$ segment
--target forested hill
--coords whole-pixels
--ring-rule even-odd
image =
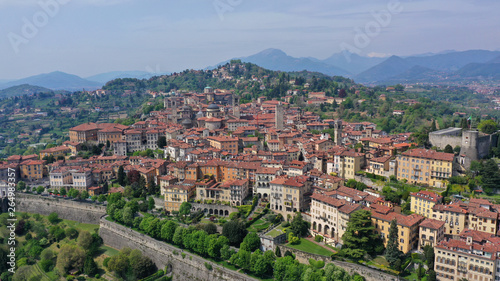
[[[284,97],[288,89],[297,88],[303,88],[307,83],[309,84],[308,91],[325,91],[333,94],[337,89],[342,88],[347,89],[355,84],[352,80],[342,77],[337,76],[331,77],[320,73],[307,71],[295,72],[284,72],[268,70],[251,63],[242,63],[238,60],[234,60],[213,70],[186,70],[182,72],[173,74],[153,77],[147,80],[142,80],[129,78],[112,80],[105,85],[103,89],[118,93],[122,93],[128,90],[134,92],[144,92],[148,90],[159,92],[169,92],[179,90],[184,90],[202,92],[206,86],[222,89],[233,89],[237,91],[253,94],[265,95],[269,97]],[[295,80],[295,88],[290,82],[290,80]]]

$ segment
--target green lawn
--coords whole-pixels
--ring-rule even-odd
[[[107,246],[101,246],[100,249],[105,250],[103,254],[104,254],[111,257],[112,256],[116,255],[120,252],[118,250]]]
[[[291,245],[290,243],[286,244],[288,246],[295,249],[303,251],[308,253],[320,255],[325,256],[330,256],[335,252],[326,249],[316,244],[305,239],[300,239],[300,240],[299,244],[295,245]]]
[[[96,224],[91,224],[81,223],[74,221],[67,220],[63,220],[64,223],[70,227],[76,228],[78,230],[85,230],[90,232],[91,233],[95,232],[94,230],[100,227]]]
[[[258,232],[266,229],[272,224],[266,220],[262,218],[251,224],[247,229],[250,232]]]
[[[275,237],[279,235],[284,233],[284,229],[281,225],[275,228],[271,231],[266,234],[272,237]]]

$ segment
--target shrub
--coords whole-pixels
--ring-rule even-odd
[[[205,267],[209,270],[212,270],[213,268],[211,264],[206,262],[204,263]]]
[[[281,223],[281,226],[284,227],[289,227],[290,225],[291,224],[287,221],[285,221]]]
[[[186,255],[185,253],[181,253],[182,258],[184,259]]]
[[[98,275],[97,273],[95,276],[96,279],[99,279],[100,277],[99,273]]]
[[[316,235],[314,239],[316,242],[322,242],[323,240],[323,236],[319,235]]]
[[[107,269],[108,266],[108,263],[110,259],[110,257],[108,257],[104,259],[103,262],[103,267],[104,265]]]

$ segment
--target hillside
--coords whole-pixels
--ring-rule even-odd
[[[38,93],[42,93],[51,92],[52,90],[42,87],[29,85],[27,84],[21,84],[23,85],[14,86],[4,89],[0,90],[0,98],[3,98],[17,96],[28,95]]]
[[[101,88],[102,84],[98,82],[89,81],[82,78],[78,76],[58,71],[49,73],[32,76],[17,80],[8,82],[0,85],[0,89],[5,89],[10,87],[15,86],[26,84],[42,87],[54,90],[62,90],[75,91],[84,89],[89,90]]]
[[[349,72],[336,66],[330,65],[324,62],[309,58],[296,58],[288,55],[284,52],[282,50],[269,48],[253,55],[239,58],[241,61],[255,64],[267,69],[277,71],[286,71],[286,72],[307,70],[313,72],[320,72],[327,75],[334,76],[345,76],[350,74]],[[224,62],[219,64],[219,65],[227,63],[228,61]]]

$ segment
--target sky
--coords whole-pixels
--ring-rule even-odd
[[[312,57],[323,59],[343,50],[348,50],[367,56],[409,55],[450,50],[468,50],[473,49],[500,50],[500,0],[332,0],[286,0],[104,0],[0,0],[0,79],[15,79],[55,71],[61,71],[85,77],[111,71],[126,71],[135,70],[156,73],[179,71],[186,69],[200,69],[232,58],[252,55],[268,48],[277,48],[294,57]]]

